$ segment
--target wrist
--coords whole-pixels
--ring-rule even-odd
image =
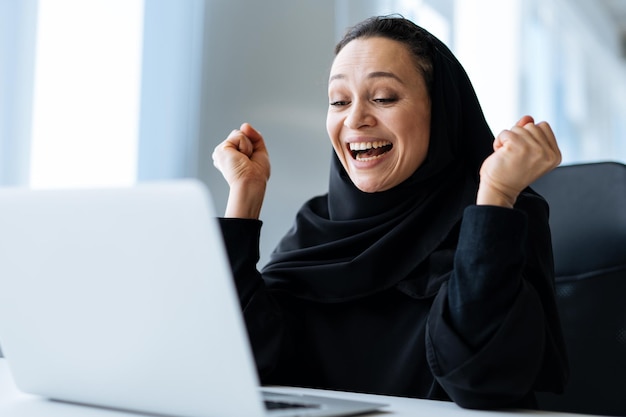
[[[500,191],[495,188],[490,186],[486,186],[481,183],[478,190],[476,202],[477,205],[486,205],[504,207],[509,208],[513,208],[517,198],[517,194],[513,193],[508,193]]]
[[[259,219],[264,197],[266,187],[265,183],[256,182],[248,184],[240,184],[236,186],[231,186],[224,217],[229,218]]]

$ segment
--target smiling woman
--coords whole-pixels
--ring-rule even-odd
[[[293,224],[261,271],[255,269],[259,254],[260,216],[271,164],[263,135],[245,122],[214,149],[213,160],[231,188],[224,218],[220,221],[261,378],[264,383],[301,386],[447,400],[468,408],[535,407],[535,391],[562,391],[568,370],[555,301],[547,203],[527,186],[560,163],[560,153],[550,126],[527,115],[494,138],[488,127],[471,83],[459,62],[442,42],[409,20],[399,17],[372,17],[354,26],[338,44],[329,76],[327,130],[334,149],[327,193],[311,198],[300,209]]]

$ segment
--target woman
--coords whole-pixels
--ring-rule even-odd
[[[568,371],[554,298],[552,257],[547,203],[527,186],[560,163],[561,156],[550,127],[527,116],[493,140],[472,87],[462,67],[446,47],[429,33],[400,17],[374,17],[354,26],[338,44],[329,79],[327,129],[334,149],[328,194],[310,199],[298,212],[293,228],[284,236],[261,274],[256,269],[261,223],[258,218],[271,168],[262,135],[245,123],[214,150],[214,162],[231,187],[225,217],[220,220],[262,383],[300,386],[449,400],[467,408],[535,407],[534,391],[562,391]]]

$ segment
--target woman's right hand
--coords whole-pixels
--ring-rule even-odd
[[[230,190],[225,217],[250,218],[259,218],[267,182],[270,176],[270,167],[269,156],[262,135],[248,124],[244,123],[240,128],[232,131],[226,139],[215,148],[212,156],[215,167],[220,170],[229,185]]]

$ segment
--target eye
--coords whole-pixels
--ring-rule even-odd
[[[376,98],[372,100],[375,102],[381,104],[387,104],[392,103],[397,101],[397,98],[393,97],[386,97],[382,98]]]
[[[337,100],[339,101],[332,101],[330,102],[330,106],[336,107],[340,107],[345,106],[349,104],[349,102],[347,101]]]

